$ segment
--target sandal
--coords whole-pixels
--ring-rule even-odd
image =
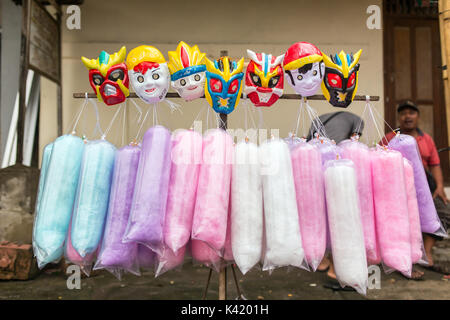
[[[322,270],[320,269],[316,269],[317,272],[324,273],[328,271],[330,267],[331,266],[327,266],[326,268]]]
[[[340,291],[355,292],[356,290],[354,288],[346,286],[342,288],[338,281],[334,281],[330,280],[324,284],[323,287],[335,291]]]
[[[445,274],[446,273],[444,273],[439,269],[434,266],[436,265],[430,265],[432,266],[426,265],[427,266],[421,265],[421,267],[429,271],[433,271],[433,272]]]
[[[417,274],[421,272],[413,268],[411,275],[411,277],[408,277],[401,273],[400,274],[405,278],[408,280],[419,281],[423,281],[424,279],[424,274]],[[414,274],[415,272],[417,276],[414,276]]]

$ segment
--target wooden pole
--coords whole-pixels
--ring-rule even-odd
[[[226,266],[222,266],[219,273],[219,300],[226,300],[227,298],[227,271]],[[226,131],[227,129],[227,119],[228,115],[226,114],[222,114],[222,113],[218,115],[220,115],[220,120],[221,118],[220,125],[219,123],[220,128]],[[223,57],[228,56],[228,51],[226,50],[221,50],[220,53],[220,57]]]
[[[439,23],[440,27],[441,49],[441,55],[443,70],[443,84],[445,100],[446,116],[447,125],[448,131],[448,141],[450,141],[450,86],[448,78],[448,64],[450,61],[450,0],[439,0]]]

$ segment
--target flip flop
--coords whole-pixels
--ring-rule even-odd
[[[338,281],[334,281],[330,280],[324,284],[323,287],[335,291],[340,291],[355,292],[356,290],[354,288],[346,286],[342,288]]]
[[[327,268],[326,266],[326,268],[322,270],[318,269],[316,269],[317,272],[324,273],[328,271],[330,267],[329,265]]]
[[[401,273],[400,273],[405,279],[415,281],[421,281],[425,280],[424,278],[424,274],[421,274],[423,275],[416,277],[412,277],[411,275],[411,278],[410,278],[406,276]],[[413,272],[418,272],[418,270],[413,270]]]
[[[421,267],[427,270],[432,271],[437,273],[446,274],[444,273],[435,267],[435,265],[429,266],[425,266],[421,265]]]

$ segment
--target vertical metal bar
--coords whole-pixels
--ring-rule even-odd
[[[220,270],[219,277],[219,300],[226,300],[227,296],[227,287],[226,266],[222,266]],[[220,128],[224,130],[228,129],[227,128],[227,114],[222,114],[221,112],[220,117],[221,121],[220,124]],[[222,50],[221,49],[220,54],[221,57],[228,56],[228,51],[226,50]]]
[[[17,135],[16,163],[17,164],[22,164],[23,160],[24,131],[25,113],[25,102],[26,88],[29,60],[29,53],[30,41],[29,37],[30,33],[31,7],[31,0],[23,1],[23,25],[24,29],[22,35],[22,54],[21,73],[19,85],[19,105],[18,112]]]

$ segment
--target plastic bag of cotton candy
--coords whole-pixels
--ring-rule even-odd
[[[448,237],[441,223],[436,210],[430,189],[427,180],[421,157],[419,151],[417,143],[415,138],[411,136],[403,134],[397,134],[389,143],[389,147],[400,152],[404,157],[410,161],[414,171],[414,176],[416,193],[419,209],[422,232],[434,234],[439,236]]]
[[[232,257],[224,257],[233,259],[244,275],[261,260],[263,231],[263,214],[262,191],[262,184],[258,154],[258,148],[256,144],[243,141],[236,144],[234,155],[235,155],[232,174],[231,213],[231,237]]]
[[[342,157],[353,161],[357,178],[357,187],[361,212],[361,220],[363,225],[366,254],[369,264],[376,264],[380,263],[381,259],[376,236],[375,214],[374,211],[373,192],[371,168],[371,153],[368,147],[364,144],[355,139],[341,141],[340,145]]]
[[[326,242],[327,224],[323,174],[321,158],[321,154],[318,148],[314,145],[306,143],[306,139],[301,139],[291,150],[292,166],[296,192],[296,196],[302,241],[307,261],[314,272],[320,263],[325,253],[326,247]]]
[[[396,270],[408,277],[411,276],[412,267],[411,246],[411,239],[409,218],[408,201],[406,190],[404,163],[401,153],[397,151],[379,147],[372,151],[372,175],[377,233],[381,256],[386,272],[390,272]]]
[[[68,231],[73,207],[75,200],[81,166],[81,162],[84,148],[84,143],[82,139],[73,135],[64,135],[57,138],[53,143],[46,146],[44,151],[36,205],[36,210],[33,234],[33,245],[34,255],[36,256],[39,268],[43,268],[47,263],[56,262],[63,256],[64,244]]]
[[[366,294],[368,282],[368,273],[364,241],[363,228],[361,221],[356,175],[353,162],[346,159],[341,159],[337,160],[331,160],[326,162],[324,175],[329,226],[333,259],[336,275],[338,280],[342,286],[350,286],[362,294]]]
[[[304,259],[305,256],[302,244],[297,206],[294,180],[293,175],[291,158],[287,144],[279,139],[272,139],[263,143],[259,149],[259,156],[261,167],[261,171],[263,194],[265,233],[265,250],[263,254],[263,270],[267,270],[271,271],[276,268],[285,266],[302,267],[307,269],[307,265]]]

